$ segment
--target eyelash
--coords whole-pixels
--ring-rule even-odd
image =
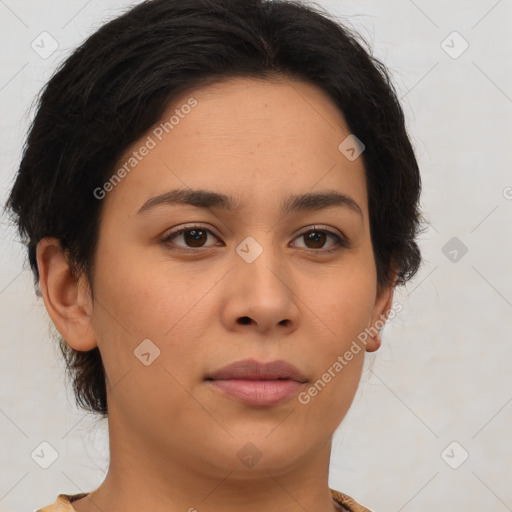
[[[313,226],[313,227],[297,235],[298,238],[312,232],[319,233],[324,233],[332,237],[336,241],[336,246],[330,249],[307,249],[309,248],[302,249],[314,253],[319,253],[328,254],[336,252],[348,247],[348,241],[331,231]],[[202,247],[185,249],[175,245],[170,240],[186,232],[190,231],[199,230],[207,232],[216,238],[218,238],[211,230],[199,225],[193,225],[182,228],[171,233],[161,241],[166,244],[174,245],[173,250],[186,253],[197,252],[206,249]]]

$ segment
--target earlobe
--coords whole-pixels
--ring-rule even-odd
[[[369,329],[369,335],[366,347],[366,352],[373,352],[379,349],[382,341],[381,336],[381,331],[391,311],[395,285],[394,279],[389,286],[380,291],[377,297],[372,315],[371,322]]]
[[[50,236],[41,240],[37,246],[36,254],[40,280],[40,286],[45,306],[55,326],[66,342],[75,350],[86,351],[93,349],[97,344],[91,321],[92,307],[92,302],[89,290],[85,283],[83,278],[77,278],[73,276],[65,255],[59,240]]]

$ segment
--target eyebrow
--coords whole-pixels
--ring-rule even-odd
[[[148,199],[140,208],[136,214],[140,214],[160,205],[166,205],[183,204],[205,209],[212,208],[218,208],[233,212],[239,209],[241,205],[233,196],[227,195],[217,192],[200,189],[176,189]],[[281,204],[281,214],[286,215],[299,211],[309,211],[335,207],[346,207],[363,217],[362,210],[356,201],[349,196],[333,190],[314,193],[310,192],[286,197]]]

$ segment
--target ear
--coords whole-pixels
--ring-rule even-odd
[[[370,325],[368,329],[369,334],[366,345],[366,352],[373,352],[379,349],[381,344],[381,335],[380,331],[383,327],[391,311],[396,279],[396,273],[394,273],[389,286],[386,287],[380,290],[377,294],[375,305],[372,313]]]
[[[40,286],[46,309],[53,323],[66,342],[74,349],[80,351],[88,351],[97,346],[96,338],[93,331],[91,319],[92,311],[92,301],[89,287],[86,282],[85,276],[75,277],[73,276],[64,252],[58,239],[50,237],[45,237],[37,244],[36,255],[40,279]]]

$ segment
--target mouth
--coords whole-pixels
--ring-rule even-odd
[[[294,366],[282,360],[274,361],[267,363],[260,363],[255,360],[251,359],[236,362],[226,366],[214,372],[209,373],[205,380],[212,389],[219,391],[224,395],[250,406],[259,407],[266,407],[279,404],[291,398],[306,384],[307,378]]]

